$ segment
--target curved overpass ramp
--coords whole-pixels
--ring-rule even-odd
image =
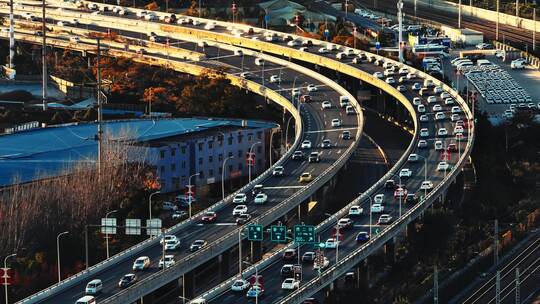
[[[365,62],[358,66],[352,62],[352,56],[342,62],[335,60],[336,51],[325,54],[317,54],[317,49],[328,44],[321,41],[312,41],[313,46],[308,46],[309,53],[304,50],[287,46],[284,41],[264,42],[262,38],[271,31],[255,29],[253,33],[243,25],[233,25],[244,30],[252,37],[237,37],[227,34],[229,24],[216,22],[216,30],[206,31],[192,27],[172,26],[155,22],[146,22],[116,17],[102,16],[99,20],[93,21],[104,27],[117,27],[129,25],[139,27],[143,30],[152,30],[174,37],[195,37],[199,40],[213,41],[260,50],[273,54],[304,61],[327,67],[355,77],[382,89],[394,97],[405,106],[413,118],[415,129],[428,128],[428,134],[424,139],[430,148],[416,151],[419,136],[417,132],[407,151],[390,172],[368,191],[363,194],[348,206],[318,226],[318,232],[325,236],[338,219],[346,215],[350,205],[362,205],[364,210],[369,209],[369,198],[377,194],[385,194],[391,202],[387,210],[395,219],[391,225],[374,227],[376,219],[368,219],[364,216],[356,220],[355,231],[369,227],[377,229],[378,233],[372,236],[370,241],[360,246],[355,244],[351,239],[355,233],[347,233],[340,249],[339,258],[332,262],[329,268],[320,275],[315,276],[313,271],[309,272],[309,267],[304,267],[304,281],[299,290],[291,293],[279,291],[280,281],[273,282],[267,293],[261,300],[269,303],[273,302],[300,303],[302,299],[314,293],[324,287],[396,235],[411,221],[417,217],[436,199],[441,196],[460,170],[472,147],[474,135],[474,125],[467,122],[472,121],[472,114],[462,98],[448,87],[420,71],[413,71],[420,77],[412,81],[406,80],[407,92],[400,92],[394,87],[370,74],[381,69]],[[461,141],[450,135],[439,135],[435,133],[441,128],[446,128],[449,134],[452,134],[454,123],[449,120],[454,105],[443,105],[441,110],[433,108],[434,104],[428,103],[425,96],[421,98],[416,92],[409,90],[411,83],[428,79],[452,96],[466,125]],[[404,167],[413,171],[413,177],[404,179],[403,183],[408,191],[420,193],[420,185],[428,175],[435,188],[430,191],[425,191],[419,203],[415,204],[399,204],[393,196],[392,190],[381,188],[386,179],[391,178],[397,179],[396,174]],[[441,173],[437,167],[440,160],[440,152],[433,149],[435,141],[441,141],[442,145],[459,144],[458,152],[452,154],[448,162],[452,166]],[[205,294],[205,298],[213,299],[217,302],[240,301],[241,296],[226,293],[230,282],[226,282]],[[267,277],[278,278],[279,266],[279,254],[260,262],[259,267],[268,273]],[[427,121],[419,121],[420,115],[409,101],[418,96],[426,107]],[[133,292],[133,289],[127,289],[108,299],[106,303],[119,303],[119,298]],[[406,163],[408,155],[413,152],[420,156],[417,163]],[[302,37],[274,32],[278,37],[291,36],[293,40],[306,41]],[[441,120],[434,120],[435,112],[442,112],[447,116]],[[253,267],[246,271],[244,275],[249,275],[255,271]],[[364,53],[369,58],[380,59],[376,55]],[[327,255],[332,260],[334,253],[329,249]],[[354,50],[355,57],[361,52]],[[441,99],[437,98],[436,103],[441,104]],[[205,23],[214,21],[201,20]]]

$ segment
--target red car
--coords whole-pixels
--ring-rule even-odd
[[[402,198],[406,197],[408,193],[407,189],[406,189],[402,187],[398,187],[394,192],[394,197],[397,198]]]
[[[334,227],[332,228],[331,237],[335,239],[336,239],[336,234],[337,230],[336,227]],[[339,232],[339,237],[338,239],[339,241],[343,241],[344,236],[343,232],[344,232],[341,228]]]
[[[216,221],[217,220],[217,216],[216,212],[208,211],[209,212],[205,212],[205,213],[202,217],[202,219],[201,219],[203,223],[212,223]]]
[[[449,152],[458,152],[457,145],[454,143],[452,143],[448,145],[447,150]]]

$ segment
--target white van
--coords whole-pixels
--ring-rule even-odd
[[[95,304],[96,302],[95,298],[92,296],[87,296],[89,295],[85,296],[84,296],[77,300],[75,304]]]
[[[511,63],[511,68],[514,69],[524,69],[527,63],[525,59],[521,58],[519,59],[513,60]]]
[[[188,303],[191,304],[205,304],[208,302],[203,298],[197,298],[192,300]]]
[[[262,66],[264,64],[264,60],[261,58],[256,58],[255,60],[255,64],[259,66]]]
[[[339,101],[340,107],[344,108],[345,107],[349,105],[349,100],[347,96],[340,96]]]
[[[179,208],[173,203],[168,201],[164,201],[162,205],[162,209],[166,211],[175,211]]]
[[[85,293],[89,295],[95,295],[101,292],[103,287],[102,282],[100,279],[94,279],[87,284],[85,289]]]

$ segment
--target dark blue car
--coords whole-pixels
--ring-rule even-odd
[[[359,232],[356,237],[356,241],[359,242],[365,242],[369,241],[370,237],[369,233],[367,232]]]

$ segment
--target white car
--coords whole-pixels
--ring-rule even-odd
[[[430,181],[423,181],[420,187],[420,190],[431,190],[433,187],[433,183]]]
[[[422,115],[421,114],[419,118],[420,122],[428,122],[429,120],[429,116],[425,114]]]
[[[437,171],[445,171],[449,170],[450,166],[447,162],[443,161],[442,161],[438,163],[437,167]]]
[[[293,290],[299,288],[299,284],[301,283],[297,280],[292,278],[288,278],[283,281],[281,288],[287,290]]]
[[[456,127],[455,125],[454,132],[453,131],[454,135],[459,133],[463,133],[464,131],[464,130],[463,126],[459,125],[457,125]]]
[[[327,257],[324,257],[323,259],[323,263],[321,264],[318,263],[314,263],[313,268],[313,270],[317,270],[321,269],[321,270],[329,266],[329,261]]]
[[[397,88],[397,89],[399,92],[403,92],[407,91],[406,87],[403,85],[399,85]]]
[[[164,242],[176,241],[178,240],[176,236],[174,235],[163,235],[165,236],[161,238],[160,243],[162,246]]]
[[[452,98],[445,98],[444,102],[446,106],[447,105],[453,105],[455,102],[456,101]]]
[[[322,47],[318,49],[318,53],[325,54],[323,53],[328,53],[328,49],[324,47]]]
[[[411,162],[416,162],[420,159],[419,158],[418,154],[413,153],[408,156],[408,161]]]
[[[460,120],[461,118],[459,114],[452,114],[451,117],[451,121],[454,122]]]
[[[364,209],[359,206],[351,206],[349,210],[349,215],[352,216],[357,216],[362,214]]]
[[[427,128],[422,128],[420,131],[420,137],[429,137],[429,132]]]
[[[272,75],[270,78],[270,82],[273,83],[281,82],[279,81],[281,80],[280,77],[278,75]]]
[[[437,101],[437,100],[436,96],[429,96],[427,99],[428,104],[431,103],[433,103]]]
[[[247,289],[251,286],[249,282],[245,280],[241,279],[238,279],[234,281],[234,282],[231,286],[231,290],[234,291],[243,291]]]
[[[477,44],[476,47],[476,48],[481,50],[491,48],[491,44],[485,43],[479,43],[481,44]]]
[[[173,265],[174,265],[175,261],[174,259],[174,255],[165,255],[164,258],[160,258],[159,265],[158,263],[159,268],[163,268],[163,267],[167,268]]]
[[[371,207],[371,212],[374,213],[382,213],[384,210],[384,206],[380,204],[373,204]]]
[[[461,108],[458,106],[454,106],[451,108],[451,112],[454,113],[461,113]]]
[[[179,248],[180,246],[180,241],[178,240],[173,240],[169,241],[166,241],[164,246],[166,251],[173,250],[175,250]]]
[[[307,91],[309,92],[313,92],[318,90],[316,86],[312,84],[311,84],[307,86]]]
[[[239,205],[235,206],[232,212],[233,217],[234,216],[238,216],[242,214],[247,213],[248,209],[246,205]]]
[[[322,103],[322,107],[323,111],[325,109],[331,109],[332,107],[332,105],[330,101],[323,101]]]
[[[376,196],[375,194],[374,200],[375,204],[383,204],[385,195],[383,194],[377,194]]]
[[[444,112],[439,112],[435,113],[435,120],[444,120],[446,118]]]
[[[339,119],[332,119],[331,124],[332,127],[340,127],[341,125],[341,120]]]
[[[211,23],[207,23],[204,28],[206,30],[211,30],[215,29],[216,24],[212,22]]]
[[[442,110],[442,106],[438,104],[435,104],[432,108],[433,112],[443,111]]]
[[[445,128],[439,128],[437,134],[439,136],[444,136],[448,135],[447,129]]]
[[[301,43],[297,40],[289,40],[291,41],[287,42],[287,45],[291,47],[299,46]]]
[[[378,224],[387,224],[391,223],[393,219],[392,216],[391,216],[387,214],[383,214],[379,216]]]
[[[406,76],[401,76],[400,78],[399,76],[398,83],[403,83],[407,81],[407,80]]]
[[[312,145],[310,140],[304,140],[301,144],[301,149],[311,149]]]
[[[434,147],[434,148],[436,151],[440,151],[444,149],[443,142],[439,140],[437,140],[436,142],[435,140]]]
[[[418,106],[417,104],[417,112],[421,113],[425,113],[426,111],[425,106],[423,104],[419,104]]]
[[[339,241],[333,238],[329,238],[325,243],[325,248],[330,249],[334,249],[339,245]]]
[[[441,86],[438,86],[434,87],[434,93],[437,94],[441,93],[443,92],[443,88]]]
[[[450,98],[450,94],[447,92],[443,92],[440,94],[440,98],[443,99]]]
[[[373,75],[375,78],[382,79],[384,76],[382,72],[376,72],[374,73],[373,74]]]
[[[401,178],[410,177],[412,176],[412,170],[411,170],[407,168],[402,168],[399,174],[400,179]]]
[[[428,146],[428,144],[426,140],[419,140],[418,145],[417,144],[418,148],[427,148]]]
[[[422,104],[421,99],[420,97],[414,97],[413,100],[413,105],[417,106],[421,104]]]
[[[389,84],[395,84],[396,81],[395,80],[393,77],[390,77],[386,78],[385,82]]]
[[[408,80],[409,79],[413,79],[416,78],[416,73],[412,72],[409,72],[407,75]]]
[[[150,261],[149,257],[145,256],[140,256],[142,257],[138,257],[134,262],[132,268],[134,271],[137,270],[144,270],[150,267]]]
[[[283,176],[284,174],[284,167],[282,166],[277,166],[273,169],[272,174],[274,176]]]
[[[268,198],[268,196],[264,193],[260,193],[255,196],[254,201],[255,204],[262,204],[266,202]]]
[[[247,195],[244,193],[239,193],[235,195],[233,199],[233,203],[237,204],[244,203],[245,203],[247,199]]]

